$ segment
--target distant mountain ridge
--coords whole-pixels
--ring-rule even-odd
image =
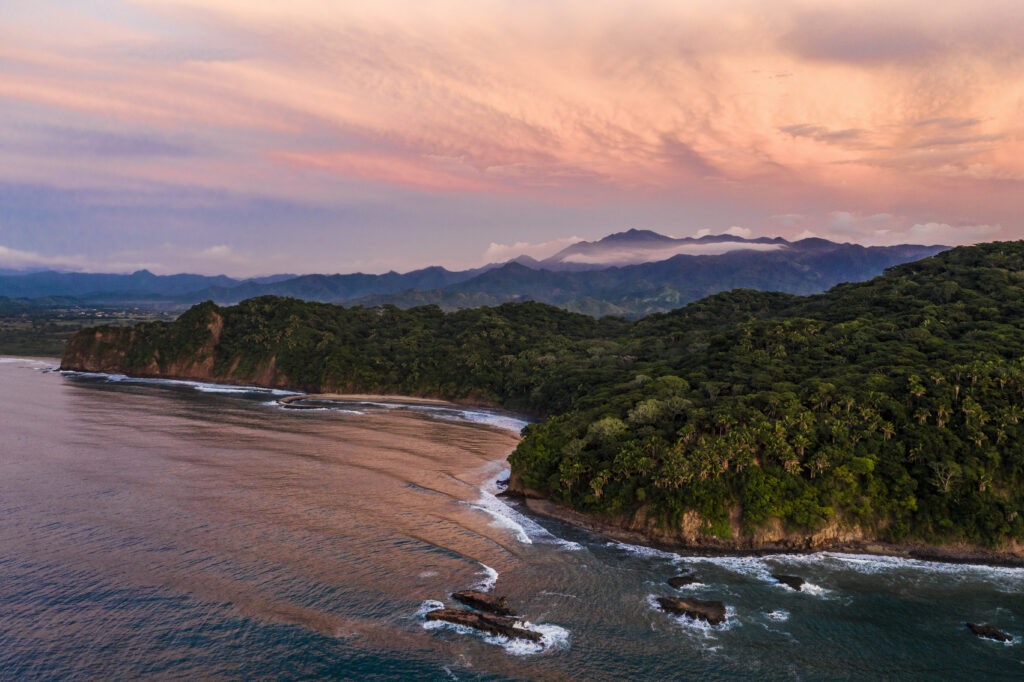
[[[144,269],[129,275],[45,272],[0,276],[0,296],[28,298],[68,295],[85,301],[120,302],[159,302],[185,305],[207,300],[228,304],[263,295],[287,296],[307,300],[369,306],[393,304],[403,308],[433,303],[448,310],[526,300],[545,302],[596,316],[607,315],[636,316],[668,310],[724,290],[739,288],[778,291],[803,295],[822,292],[840,282],[865,280],[881,274],[886,268],[936,254],[949,247],[914,245],[871,247],[812,238],[791,242],[779,237],[749,239],[729,234],[676,238],[636,228],[592,242],[578,242],[541,261],[525,256],[471,270],[451,271],[437,265],[405,273],[280,275],[244,280],[188,274],[158,276]]]
[[[147,270],[140,270],[127,275],[120,274],[43,271],[12,275],[0,276],[0,296],[34,298],[52,296],[71,296],[83,299],[116,295],[132,295],[146,298],[180,296],[209,286],[235,286],[241,281],[224,275],[212,276],[185,274],[158,276]]]
[[[729,234],[725,234],[678,238],[666,236],[649,230],[630,229],[624,232],[614,233],[594,242],[580,241],[537,263],[541,268],[551,270],[601,269],[605,267],[630,265],[666,260],[677,255],[716,255],[742,249],[767,250],[781,248],[791,243],[780,237],[746,238]]]
[[[575,269],[533,269],[516,262],[511,262],[454,285],[430,291],[414,290],[388,295],[377,295],[338,302],[369,306],[390,303],[404,308],[434,303],[447,310],[516,301],[533,300],[596,316],[615,315],[634,317],[670,310],[713,294],[737,288],[805,295],[820,293],[839,283],[863,281],[882,274],[887,268],[933,255],[947,249],[943,246],[904,245],[888,247],[867,247],[851,244],[839,244],[819,239],[807,239],[794,242],[770,240],[779,247],[770,250],[738,249],[715,255],[676,255],[664,260],[633,265]]]

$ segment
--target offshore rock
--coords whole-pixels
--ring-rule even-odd
[[[965,624],[973,633],[979,637],[986,638],[1002,642],[1012,641],[1012,636],[990,625],[980,625],[968,622]]]
[[[677,589],[698,581],[695,575],[691,573],[681,575],[677,576],[668,579],[668,584],[672,587]]]
[[[463,590],[452,594],[451,597],[463,604],[475,609],[487,611],[497,614],[507,616],[513,616],[517,615],[508,605],[506,596],[497,597],[477,590]]]
[[[803,584],[806,582],[803,578],[796,576],[780,574],[772,574],[772,578],[796,591],[801,591]]]
[[[430,621],[442,621],[475,629],[479,631],[494,635],[527,640],[533,642],[541,642],[542,634],[519,626],[519,619],[510,617],[491,615],[468,610],[443,608],[426,613],[426,619]]]
[[[722,624],[726,619],[725,605],[719,601],[708,601],[696,599],[688,599],[669,597],[660,597],[656,600],[664,611],[678,615],[683,615],[696,620],[703,620],[712,625]]]

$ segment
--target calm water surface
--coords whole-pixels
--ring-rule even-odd
[[[0,369],[0,679],[80,678],[373,679],[1024,679],[1024,571],[831,555],[755,558],[687,557],[613,543],[554,522],[529,518],[491,495],[521,423],[507,416],[468,411],[353,404],[317,411],[279,409],[270,392],[177,383],[141,382],[59,374],[46,361],[2,360]],[[473,586],[496,589],[545,634],[544,646],[516,644],[425,622],[423,612],[449,600],[449,592]],[[653,597],[684,593],[727,602],[731,620],[720,628],[700,627],[652,608]],[[966,619],[992,623],[1017,636],[1010,645],[978,640],[963,627]],[[774,584],[768,574],[778,570],[807,577],[811,589],[798,593]],[[689,567],[702,583],[676,592],[664,581]]]

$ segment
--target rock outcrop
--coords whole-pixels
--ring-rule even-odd
[[[772,574],[771,577],[780,583],[783,584],[796,591],[801,591],[802,587],[806,582],[802,577],[782,574]]]
[[[668,579],[668,584],[672,587],[677,589],[696,582],[698,581],[695,575],[691,573],[681,575],[677,576]]]
[[[1006,642],[1014,640],[1012,636],[992,626],[986,624],[982,625],[967,622],[966,627],[979,637],[990,639],[1001,642]]]
[[[503,596],[498,597],[476,590],[462,590],[451,595],[452,598],[469,607],[480,610],[487,611],[500,615],[507,616],[515,616],[517,615],[508,605],[507,597]]]
[[[712,625],[718,625],[726,621],[726,612],[725,605],[719,601],[709,601],[689,598],[659,597],[657,600],[661,608],[667,612],[688,617],[692,619],[705,621]]]
[[[492,615],[467,610],[443,608],[431,611],[426,614],[426,619],[430,621],[441,621],[472,628],[489,634],[525,640],[537,643],[541,641],[542,637],[541,633],[529,630],[520,626],[520,621],[512,617]]]

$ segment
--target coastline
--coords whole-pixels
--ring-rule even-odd
[[[488,400],[465,398],[456,398],[450,399],[435,395],[409,395],[390,393],[372,393],[368,392],[354,393],[325,392],[319,387],[313,388],[279,380],[269,382],[229,377],[214,377],[203,371],[196,371],[177,373],[132,372],[119,369],[95,369],[83,366],[76,366],[65,364],[65,358],[57,359],[60,372],[75,372],[98,375],[120,375],[135,379],[147,379],[202,382],[217,385],[234,386],[294,392],[289,402],[306,399],[317,400],[360,401],[369,401],[456,407],[473,407],[508,411],[498,403]],[[515,412],[525,416],[536,416],[523,412]]]
[[[874,540],[842,541],[803,547],[788,543],[768,543],[755,547],[729,547],[725,541],[685,542],[667,535],[659,537],[574,510],[547,499],[525,494],[510,489],[501,494],[505,497],[519,500],[529,513],[559,521],[615,541],[650,547],[687,556],[738,556],[807,555],[822,552],[855,555],[866,555],[953,564],[970,564],[1024,569],[1024,551],[991,550],[983,547],[966,545],[947,546],[912,543],[890,543]]]
[[[276,400],[281,406],[303,409],[308,406],[292,405],[302,401],[333,402],[364,402],[368,401],[391,404],[401,404],[448,407],[458,407],[457,403],[445,400],[393,394],[347,393],[313,393],[284,396]]]
[[[729,546],[730,542],[711,538],[705,541],[683,541],[679,537],[661,533],[654,535],[631,527],[624,522],[591,516],[544,498],[533,491],[517,489],[514,475],[511,484],[500,496],[519,500],[530,514],[557,520],[610,539],[689,555],[722,556],[763,556],[775,554],[793,554],[802,555],[824,552],[869,555],[955,564],[976,564],[1005,567],[1024,568],[1024,546],[1015,550],[993,550],[979,546],[965,545],[931,545],[916,543],[889,543],[872,539],[817,543],[771,542],[751,547]],[[305,400],[370,401],[421,405],[474,407],[502,410],[501,406],[490,401],[468,400],[447,400],[432,396],[411,396],[388,393],[322,393],[298,393],[280,398],[276,401],[286,408],[293,402]],[[251,381],[212,378],[191,373],[179,375],[95,371],[65,367],[62,362],[60,371],[82,371],[94,374],[121,374],[134,378],[197,381],[213,384],[300,391],[306,390],[280,381],[271,386]],[[292,405],[290,409],[304,409],[298,405]]]

